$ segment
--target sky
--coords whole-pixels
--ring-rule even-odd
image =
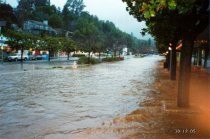
[[[142,28],[144,28],[146,27],[144,23],[141,23],[136,20],[133,16],[129,15],[129,14],[126,10],[126,4],[121,1],[123,0],[84,0],[84,3],[86,6],[84,10],[89,12],[91,15],[95,15],[101,20],[108,20],[112,22],[120,29],[130,34],[131,33],[133,33],[134,36],[141,39],[147,39],[152,36],[147,35],[143,37],[140,33]],[[51,4],[53,4],[57,7],[60,7],[62,10],[62,8],[66,2],[66,0],[51,0]],[[17,6],[17,0],[6,0],[6,3],[8,3],[15,7]]]

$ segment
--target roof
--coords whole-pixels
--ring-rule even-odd
[[[49,26],[49,25],[43,23],[43,22],[32,20],[28,20],[24,22],[30,22],[38,25]]]

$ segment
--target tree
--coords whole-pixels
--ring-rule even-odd
[[[83,10],[85,6],[83,2],[83,0],[67,0],[66,4],[65,5],[68,9],[70,11],[76,15],[80,15]]]
[[[50,0],[35,0],[34,3],[36,7],[43,6],[50,5]]]
[[[62,18],[57,14],[54,14],[50,16],[49,19],[49,25],[53,27],[54,28],[62,28],[63,24]]]
[[[31,16],[34,9],[33,4],[34,4],[33,0],[21,0],[18,2],[17,11],[17,15],[20,27],[21,26],[22,26],[24,21],[28,20]]]
[[[68,38],[62,38],[60,39],[62,47],[61,50],[67,53],[67,59],[68,61],[70,57],[70,53],[76,50],[76,44],[72,39]]]
[[[49,20],[50,16],[51,18],[53,17],[54,19],[56,14],[57,15],[60,16],[60,12],[56,9],[55,5],[50,5],[46,3],[49,3],[45,0],[20,0],[18,3],[17,9],[17,13],[19,24],[22,26],[24,22],[24,21],[29,20],[36,20],[38,21]],[[54,16],[52,16],[53,14]]]
[[[6,27],[9,28],[10,28],[10,25],[14,23],[17,23],[17,19],[15,15],[14,14],[13,9],[10,5],[6,4],[1,4],[0,2],[0,10],[1,8],[0,12],[0,16],[1,20],[5,20],[7,22],[6,25],[7,23]]]
[[[178,42],[179,38],[179,29],[175,27],[177,23],[176,22],[178,21],[176,21],[167,14],[168,15],[163,15],[164,17],[168,19],[169,20],[163,20],[162,22],[156,21],[156,20],[149,24],[149,28],[147,31],[154,36],[155,39],[157,43],[158,44],[162,44],[162,46],[166,46],[165,47],[166,52],[170,46],[170,48],[171,50],[169,52],[167,57],[166,55],[166,60],[168,67],[168,68],[170,71],[170,78],[171,80],[175,80],[176,78],[176,46]],[[160,45],[156,45],[158,46]]]
[[[11,46],[12,46],[12,48],[16,50],[20,49],[21,51],[21,64],[23,61],[23,54],[24,50],[29,48],[33,46],[34,43],[33,43],[35,39],[36,38],[32,36],[32,35],[19,32],[15,32],[10,30],[7,30],[6,33],[6,35],[9,39],[7,43]]]
[[[62,46],[60,41],[59,38],[55,37],[48,36],[44,36],[43,40],[41,42],[43,41],[45,43],[42,43],[42,49],[47,50],[49,52],[48,61],[50,61],[52,56],[54,56],[55,53],[63,47],[60,46]]]
[[[73,12],[69,10],[68,5],[64,5],[63,9],[62,14],[63,19],[64,27],[66,30],[75,31],[76,22],[78,17],[78,16],[73,13]]]
[[[101,54],[102,52],[106,52],[105,38],[104,34],[99,34],[96,41],[95,46],[93,49],[93,52],[96,53],[97,51],[98,55],[99,60],[101,58]]]
[[[89,61],[90,59],[90,54],[94,49],[94,48],[96,45],[96,40],[98,39],[99,35],[99,30],[92,20],[91,21],[91,16],[87,13],[83,13],[83,14],[79,19],[77,25],[77,29],[75,33],[75,37],[81,42],[80,45],[82,48],[84,50],[89,53]]]
[[[178,0],[156,0],[158,1],[153,0],[149,1],[145,0],[140,1],[136,0],[122,0],[128,4],[127,11],[140,21],[145,21],[148,26],[150,31],[154,33],[156,37],[160,39],[164,33],[161,33],[161,37],[156,34],[152,29],[154,25],[160,25],[163,20],[169,25],[172,23],[173,26],[168,28],[178,32],[180,34],[177,36],[172,33],[173,37],[172,40],[176,40],[176,37],[182,40],[183,46],[181,51],[180,70],[178,88],[178,106],[185,107],[189,106],[189,95],[191,68],[191,60],[194,41],[197,35],[201,32],[207,27],[208,23],[209,11],[208,7],[209,3],[209,0],[184,0],[186,1]],[[161,31],[165,31],[161,29]]]

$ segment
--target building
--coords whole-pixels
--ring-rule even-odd
[[[27,20],[29,21],[25,21],[23,26],[23,30],[26,32],[33,33],[31,34],[39,35],[45,33],[55,35],[57,34],[57,31],[48,25],[48,21],[38,22],[40,21],[31,20]]]

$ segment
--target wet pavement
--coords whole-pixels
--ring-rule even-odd
[[[80,135],[77,137],[77,133],[88,132],[101,126],[106,126],[111,124],[113,120],[119,121],[117,117],[122,117],[139,108],[139,103],[150,99],[148,93],[157,93],[151,86],[155,80],[156,69],[158,62],[163,57],[155,56],[149,56],[144,58],[129,58],[123,61],[114,63],[104,63],[92,66],[75,67],[74,63],[70,62],[65,62],[59,63],[53,62],[49,64],[45,63],[26,63],[22,65],[18,64],[6,64],[0,65],[0,135],[0,139],[25,139],[76,138],[82,138]],[[116,136],[110,135],[107,133],[104,138],[119,138]],[[124,126],[128,128],[133,124],[129,123]],[[103,138],[101,133],[98,138]],[[95,133],[97,130],[93,130]],[[96,136],[92,138],[97,138]]]

